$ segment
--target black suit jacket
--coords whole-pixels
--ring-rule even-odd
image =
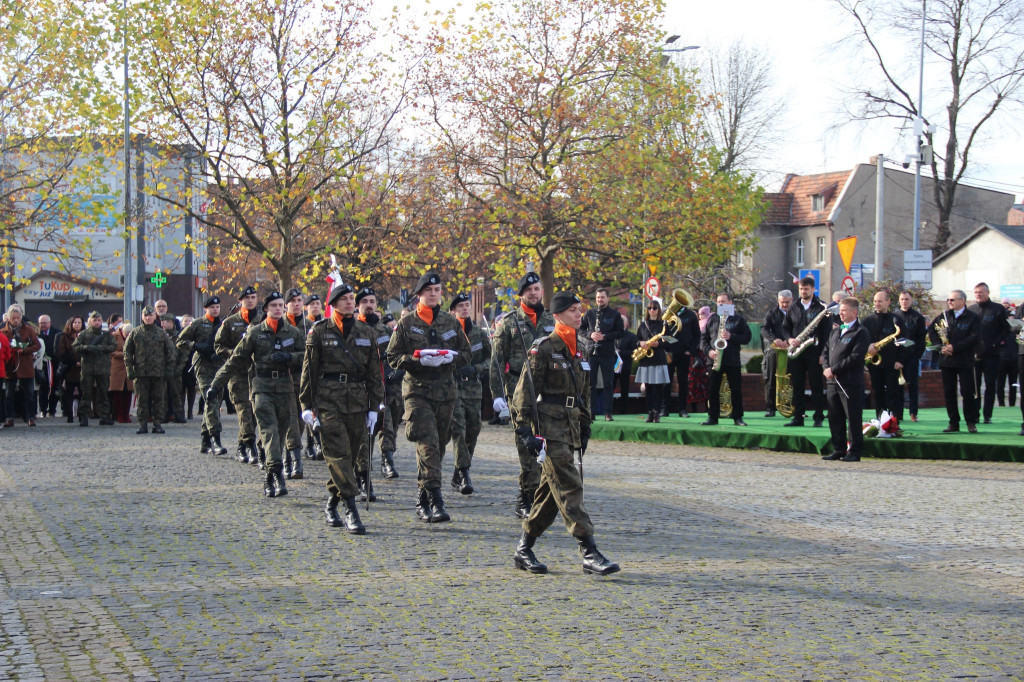
[[[602,309],[589,309],[583,319],[581,330],[593,348],[592,355],[596,357],[614,357],[616,348],[616,343],[622,336],[624,332],[624,326],[620,313],[610,305]],[[590,334],[595,331],[599,331],[604,334],[604,339],[596,343],[590,339]]]
[[[900,310],[896,313],[902,321],[900,323],[902,331],[901,337],[913,341],[913,346],[898,349],[898,360],[905,364],[916,362],[921,359],[927,345],[926,331],[927,323],[922,314],[912,308],[907,311]]]
[[[959,318],[954,318],[953,311],[948,310],[937,316],[933,321],[932,327],[929,333],[935,344],[941,342],[935,328],[935,324],[945,316],[948,330],[947,335],[954,352],[952,356],[943,355],[939,353],[939,366],[952,368],[973,367],[975,353],[980,337],[981,319],[969,309],[965,309]]]
[[[805,311],[801,300],[797,299],[793,301],[783,324],[783,331],[787,338],[796,338],[826,306],[815,295],[808,310]],[[807,348],[799,358],[817,358],[828,340],[831,327],[828,320],[823,320],[815,330],[813,334],[818,340],[818,345]]]
[[[677,365],[684,365],[688,367],[693,355],[697,354],[700,348],[701,332],[697,314],[688,308],[683,308],[676,314],[681,324],[672,327],[668,334],[677,340],[667,349],[673,356],[673,363]]]
[[[765,351],[765,353],[775,340],[781,339],[784,341],[790,338],[785,334],[784,327],[787,313],[776,306],[765,315],[761,329],[762,346]]]
[[[898,325],[901,329],[901,336],[904,325],[903,319],[894,313],[873,313],[865,318],[861,323],[868,332],[871,343],[875,343],[895,332],[895,326]],[[882,368],[893,368],[895,362],[900,359],[898,348],[893,342],[880,350]]]
[[[751,331],[744,318],[740,315],[726,317],[725,328],[730,334],[724,353],[721,365],[723,367],[737,367],[741,366],[740,350],[742,345],[750,342],[752,335]],[[701,350],[706,353],[715,350],[714,343],[718,336],[721,317],[717,315],[712,315],[707,324],[701,338]]]
[[[998,357],[1001,353],[1002,342],[1010,331],[1007,311],[1002,305],[990,299],[984,304],[973,304],[968,306],[968,310],[978,316],[980,321],[977,355],[981,357]]]
[[[855,321],[843,335],[840,328],[832,329],[827,343],[823,351],[823,367],[831,369],[836,378],[849,394],[851,386],[864,386],[864,379],[865,357],[871,341],[869,331],[859,321]]]

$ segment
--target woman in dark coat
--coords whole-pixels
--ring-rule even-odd
[[[664,330],[661,305],[653,300],[648,303],[646,319],[639,325],[637,332],[639,348],[651,351],[651,356],[640,358],[636,380],[642,387],[645,392],[648,415],[646,423],[660,423],[661,410],[665,396],[665,391],[669,390],[670,382],[668,370],[668,360],[665,348],[660,339],[653,339]]]
[[[691,362],[689,376],[689,392],[688,401],[691,407],[690,412],[702,411],[706,411],[709,393],[708,389],[709,379],[708,374],[710,359],[706,354],[698,349]],[[711,310],[709,306],[699,308],[698,315],[699,327],[702,334],[711,316]]]
[[[122,321],[122,316],[115,313],[110,318],[108,325],[116,343],[116,350],[111,356],[111,375],[109,392],[112,415],[119,423],[131,423],[130,412],[134,387],[132,381],[128,379],[123,350],[125,341],[132,328],[130,323]]]
[[[62,411],[66,416],[68,423],[74,423],[76,415],[77,401],[81,396],[80,390],[81,366],[80,359],[72,347],[75,340],[84,327],[84,319],[79,316],[73,316],[68,319],[58,340],[55,352],[58,363],[58,373],[63,382],[63,392],[61,396]]]

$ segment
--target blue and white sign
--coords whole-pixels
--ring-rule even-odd
[[[1024,285],[1000,285],[1000,298],[1004,297],[1012,299],[1024,299]]]
[[[820,270],[816,269],[801,269],[799,272],[799,279],[802,279],[806,277],[811,277],[814,279],[815,283],[814,293],[820,297]]]

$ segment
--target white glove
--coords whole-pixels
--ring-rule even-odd
[[[500,397],[498,397],[493,400],[492,406],[494,411],[500,415],[500,413],[508,412],[508,406],[505,400]]]
[[[307,410],[302,411],[301,417],[303,421],[307,424],[312,426],[316,418],[311,410]]]
[[[456,354],[455,352],[440,356],[442,360],[442,364],[450,364],[455,358]]]
[[[373,432],[376,424],[378,420],[378,412],[372,411],[367,413],[366,422],[366,426],[368,431]]]
[[[426,355],[420,357],[420,361],[423,366],[436,368],[445,363],[445,356],[435,355]]]

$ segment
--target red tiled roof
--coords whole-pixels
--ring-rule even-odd
[[[791,210],[793,199],[792,194],[782,193],[765,193],[765,198],[769,203],[763,222],[767,225],[789,225],[791,218]]]
[[[792,197],[787,225],[802,226],[823,224],[834,206],[843,188],[854,171],[846,171],[803,176],[788,175],[780,193]],[[824,195],[824,206],[822,211],[812,211],[812,197],[819,194]],[[768,216],[772,216],[775,205],[773,200]]]
[[[1017,206],[1014,206],[1009,210],[1007,224],[1013,226],[1024,226],[1024,210]]]

